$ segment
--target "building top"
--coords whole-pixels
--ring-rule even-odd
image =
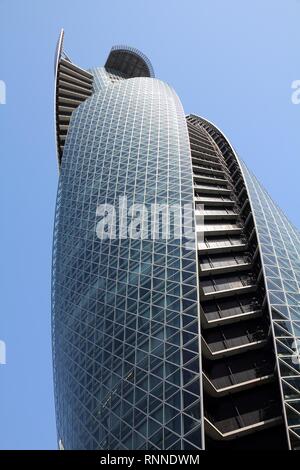
[[[55,126],[57,154],[59,167],[60,167],[69,125],[72,114],[75,109],[98,89],[94,84],[94,77],[91,72],[80,67],[71,60],[64,50],[64,30],[62,29],[59,36],[56,48],[54,68],[55,78]],[[153,68],[148,58],[141,52],[134,48],[122,45],[112,47],[105,64],[104,69],[109,73],[106,75],[110,77],[115,76],[121,78],[128,79],[136,77],[149,77],[154,78],[154,73]]]
[[[113,46],[105,64],[105,68],[114,70],[120,73],[125,75],[130,78],[137,77],[155,77],[152,65],[148,58],[144,54],[138,50],[134,48],[122,45],[117,46]]]

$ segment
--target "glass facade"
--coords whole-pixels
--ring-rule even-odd
[[[53,340],[55,388],[58,435],[65,449],[202,449],[198,297],[196,251],[185,246],[185,238],[121,239],[118,231],[115,239],[100,240],[97,236],[97,207],[101,204],[110,204],[120,210],[119,198],[126,195],[130,204],[192,204],[193,198],[190,151],[184,113],[176,94],[169,86],[153,78],[120,79],[120,75],[101,69],[93,71],[95,91],[72,114],[62,157],[55,224],[53,264]],[[192,223],[192,212],[184,221]]]
[[[115,449],[180,450],[300,447],[300,235],[239,158],[223,133],[211,123],[195,115],[185,117],[180,100],[169,85],[155,78],[150,61],[136,49],[120,46],[113,47],[104,66],[83,71],[63,51],[63,31],[59,38],[55,62],[55,109],[57,152],[60,172],[56,207],[53,248],[52,305],[53,358],[58,441],[61,449]],[[172,219],[174,233],[165,237],[151,211],[154,205],[164,208],[179,207],[184,217]],[[136,219],[141,207],[147,208],[142,217]],[[177,228],[181,237],[174,236]]]
[[[265,276],[272,323],[273,336],[275,341],[275,346],[282,393],[284,398],[284,405],[291,447],[300,447],[300,441],[300,234],[274,202],[242,161],[242,167],[251,200],[256,223]]]

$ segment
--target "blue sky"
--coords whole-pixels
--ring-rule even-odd
[[[273,198],[296,225],[300,228],[299,197],[299,133],[300,107],[291,103],[291,82],[300,78],[298,53],[300,0],[254,0],[245,3],[238,0],[114,0],[108,2],[99,0],[0,0],[0,79],[5,81],[7,89],[7,104],[0,107],[1,167],[0,195],[2,224],[0,238],[2,247],[0,337],[7,345],[7,366],[0,365],[0,449],[50,449],[56,447],[51,360],[50,315],[50,278],[52,233],[57,177],[53,122],[54,51],[60,28],[65,28],[65,48],[75,63],[83,67],[103,65],[112,44],[126,44],[138,48],[150,58],[157,76],[171,84],[180,96],[186,112],[198,114],[212,121],[223,130],[241,156],[265,186]]]

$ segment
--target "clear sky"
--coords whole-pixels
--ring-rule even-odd
[[[52,233],[57,177],[53,122],[54,50],[61,26],[65,28],[65,48],[74,62],[83,67],[103,65],[112,45],[125,44],[138,48],[150,58],[157,76],[171,84],[180,96],[186,112],[198,114],[212,121],[223,130],[241,156],[258,177],[274,199],[296,225],[300,228],[299,197],[299,135],[300,107],[291,103],[291,82],[300,78],[299,43],[300,0],[294,0],[183,0],[0,0],[0,79],[5,81],[7,89],[7,104],[0,106],[1,169],[0,193],[2,226],[1,235],[1,284],[0,338],[7,344],[7,365],[0,365],[0,449],[47,449],[56,447],[52,378],[50,323],[50,280]]]

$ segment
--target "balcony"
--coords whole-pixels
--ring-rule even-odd
[[[92,85],[93,81],[93,77],[92,75],[76,66],[75,65],[65,61],[62,59],[60,62],[59,67],[59,71],[66,75],[81,81],[82,82],[87,84],[88,85]]]
[[[208,209],[206,208],[203,210],[197,209],[197,205],[196,207],[195,214],[196,218],[203,218],[206,220],[236,220],[238,216],[238,214],[232,209],[225,208],[223,209],[218,209],[212,208]]]
[[[77,85],[75,83],[71,83],[60,79],[58,82],[58,84],[59,88],[63,89],[67,89],[80,92],[80,93],[84,94],[88,94],[90,95],[92,90],[91,86],[87,85],[83,86]]]
[[[194,139],[190,140],[191,146],[191,150],[194,151],[207,154],[208,155],[216,158],[217,157],[218,157],[214,148],[203,141],[198,140]]]
[[[68,113],[68,115],[72,115],[71,114],[74,110],[75,109],[74,106],[72,107],[65,105],[59,105],[58,108],[59,115],[66,113]]]
[[[78,73],[85,78],[88,82],[92,82],[93,81],[93,77],[91,73],[86,70],[85,70],[69,61],[64,59],[65,58],[61,58],[60,61],[60,66],[64,66],[65,67],[71,71]]]
[[[222,238],[218,237],[214,238],[207,238],[202,242],[198,242],[198,253],[203,254],[209,254],[226,253],[237,252],[246,250],[248,246],[247,242],[244,238],[240,237],[236,237],[232,236],[227,238],[226,237]]]
[[[76,89],[70,89],[64,88],[59,86],[58,92],[59,90],[59,96],[62,97],[78,99],[81,103],[83,101],[90,96],[91,93],[87,90],[84,92],[79,91]]]
[[[274,372],[275,366],[274,360],[270,352],[262,351],[253,351],[242,357],[234,356],[226,361],[213,363],[212,367],[206,366],[203,375],[203,384],[205,392],[214,397],[219,397],[250,389],[273,381],[275,378]]]
[[[82,77],[74,76],[69,74],[68,71],[61,71],[64,69],[60,69],[59,76],[59,80],[62,80],[68,83],[71,83],[77,85],[81,87],[86,88],[92,91],[92,84],[81,79]]]
[[[250,292],[254,292],[257,288],[257,282],[254,276],[250,274],[242,275],[234,275],[219,277],[215,277],[214,279],[208,278],[202,279],[200,283],[200,295],[203,300],[210,299],[215,299],[234,295],[239,294],[245,294]]]
[[[228,319],[231,323],[235,322],[235,319],[239,319],[242,317],[247,318],[247,315],[252,315],[255,313],[262,313],[262,309],[265,305],[263,301],[259,299],[254,295],[248,295],[248,296],[225,298],[226,299],[208,301],[201,304],[201,319],[204,319],[206,325],[216,326],[218,322],[223,323]]]
[[[219,170],[209,165],[205,165],[193,164],[193,167],[194,175],[197,176],[197,172],[200,172],[204,174],[213,175],[223,178],[226,177],[226,174],[224,170],[220,169]]]
[[[227,179],[218,177],[214,175],[198,174],[194,173],[193,176],[194,181],[197,185],[197,182],[203,183],[207,183],[218,184],[227,186],[228,185],[228,181]]]
[[[209,143],[208,139],[204,135],[198,134],[197,134],[193,131],[189,132],[190,143],[194,145],[200,145],[208,149],[209,151],[214,152],[215,152],[214,147]]]
[[[211,223],[209,222],[204,224],[196,226],[196,232],[200,232],[205,234],[206,236],[209,235],[216,235],[214,236],[223,235],[233,235],[238,234],[238,235],[242,234],[243,228],[241,224],[237,223]]]
[[[192,153],[197,153],[207,155],[218,161],[219,161],[219,157],[216,152],[215,149],[202,142],[193,140],[194,141],[189,143],[191,143],[191,149]]]
[[[216,440],[229,440],[249,434],[278,425],[282,422],[280,399],[271,384],[256,390],[252,400],[249,400],[249,395],[241,395],[233,400],[229,397],[211,403],[210,410],[206,412],[205,421],[205,430],[210,437]]]
[[[239,271],[250,270],[252,266],[252,259],[250,255],[240,254],[232,254],[220,254],[200,257],[200,276],[211,274],[220,274],[234,271],[235,272]]]
[[[211,167],[222,172],[223,168],[222,164],[218,161],[212,161],[203,157],[197,156],[192,154],[192,165],[199,166],[197,165],[203,166],[201,165],[205,166],[209,165]]]
[[[223,387],[217,388],[212,381],[211,382],[204,372],[202,375],[203,379],[203,388],[205,392],[209,395],[213,397],[220,397],[250,389],[254,388],[258,386],[263,385],[275,380],[275,377],[274,373],[267,374],[259,377],[254,377],[251,379],[246,379],[246,377],[244,381],[241,377],[243,381],[235,383],[230,383],[231,381],[236,379],[235,377],[230,375],[223,377],[224,381],[228,378],[229,385]]]
[[[69,107],[76,107],[80,105],[83,100],[78,98],[74,99],[75,98],[67,98],[60,95],[59,94],[58,99],[59,104],[65,105]]]
[[[204,356],[209,359],[214,359],[239,354],[244,351],[252,350],[260,348],[267,344],[269,337],[269,330],[266,324],[262,322],[252,321],[232,324],[217,329],[204,331],[202,337],[202,351]]]
[[[188,120],[187,119],[187,124],[188,128],[189,136],[193,136],[196,138],[201,140],[205,142],[208,142],[207,136],[205,134],[202,128],[200,127],[196,127]]]
[[[227,341],[223,341],[223,349],[217,350],[213,350],[202,337],[201,345],[202,343],[202,352],[203,356],[211,360],[227,357],[243,353],[243,352],[247,352],[261,348],[267,345],[268,339],[259,339],[258,340],[254,338],[248,342],[235,346],[229,346]],[[221,348],[221,343],[220,346]]]
[[[207,204],[211,206],[220,207],[231,207],[235,205],[235,201],[230,198],[230,197],[226,196],[218,195],[220,196],[200,195],[196,195],[194,198],[195,202],[198,202],[203,204]]]
[[[203,161],[211,163],[215,163],[220,165],[220,159],[216,155],[212,155],[209,153],[191,146],[191,152],[192,158],[196,159],[196,161]]]
[[[229,189],[223,186],[219,185],[211,185],[203,183],[202,184],[196,183],[194,182],[193,186],[196,193],[207,194],[229,195],[233,192]]]

